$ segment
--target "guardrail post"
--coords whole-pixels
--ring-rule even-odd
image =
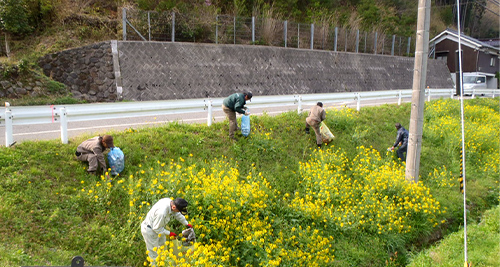
[[[431,100],[431,90],[430,89],[426,89],[426,92],[428,96],[428,102],[432,101]]]
[[[454,91],[452,88],[450,91],[451,92],[450,97],[452,99],[453,99]]]
[[[61,136],[61,140],[63,144],[68,144],[68,139],[67,120],[67,116],[66,107],[65,109],[64,107],[60,109],[60,124]]]
[[[298,103],[298,107],[297,111],[299,115],[300,114],[302,110],[302,103],[301,99],[302,101],[301,95],[298,95],[297,98]]]
[[[401,105],[402,99],[402,93],[400,89],[398,92],[398,105]]]
[[[492,90],[492,96],[494,99],[495,95],[495,90]]]
[[[212,125],[213,116],[212,111],[212,100],[210,99],[208,99],[208,108],[207,125],[210,126]]]
[[[13,118],[12,115],[11,110],[7,109],[5,111],[5,145],[6,147],[10,147],[14,142],[13,139],[13,126],[12,128],[13,122],[12,123]]]
[[[475,89],[472,90],[472,94],[471,98],[474,99],[475,97]]]
[[[361,95],[358,93],[356,93],[357,105],[357,111],[360,111],[360,109]]]

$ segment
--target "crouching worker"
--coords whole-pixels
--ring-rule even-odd
[[[397,130],[397,135],[396,140],[392,147],[388,148],[393,151],[399,144],[399,149],[397,150],[397,154],[400,160],[404,162],[406,162],[406,156],[408,143],[409,133],[400,123],[396,123],[395,126]]]
[[[323,106],[322,102],[317,102],[317,104],[310,109],[308,117],[306,119],[306,124],[305,130],[306,134],[309,134],[309,129],[311,126],[314,130],[316,137],[316,141],[317,145],[319,148],[321,147],[323,142],[322,137],[320,131],[320,123],[324,120],[326,119],[326,113],[324,109],[323,110]]]
[[[89,167],[86,171],[91,174],[96,174],[97,170],[102,170],[103,175],[107,170],[105,158],[103,152],[108,148],[114,148],[113,137],[109,135],[105,135],[102,137],[98,136],[87,140],[83,142],[77,147],[76,154],[78,161],[85,161],[89,163]]]
[[[157,248],[164,245],[168,237],[174,237],[178,235],[173,232],[166,230],[165,227],[173,217],[182,224],[192,229],[192,225],[188,223],[184,215],[187,214],[187,208],[188,202],[181,198],[176,198],[174,201],[169,198],[163,198],[153,205],[141,225],[141,232],[146,244],[149,257],[154,266],[157,266],[154,262],[158,255],[155,248]]]

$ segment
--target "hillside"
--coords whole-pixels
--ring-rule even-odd
[[[217,15],[227,15],[245,17],[257,16],[306,23],[327,24],[349,29],[383,33],[390,35],[405,36],[414,36],[416,28],[417,2],[405,0],[379,0],[375,1],[361,0],[340,0],[288,1],[283,0],[267,1],[239,1],[217,0],[196,1],[178,0],[115,0],[111,1],[95,0],[82,1],[76,0],[4,0],[0,9],[1,55],[9,51],[12,60],[31,60],[43,54],[106,40],[121,38],[121,22],[122,8],[133,10],[175,11],[187,17],[195,17],[198,21],[211,20]],[[468,15],[461,26],[465,33],[477,38],[498,38],[498,26],[491,10],[495,10],[488,1],[486,8],[479,8],[475,1],[467,1],[472,2],[461,11]],[[444,0],[437,0],[432,2],[431,37],[449,27],[456,28],[454,1]]]
[[[227,122],[204,125],[170,123],[156,128],[131,129],[121,132],[110,132],[127,157],[125,171],[116,177],[86,175],[86,165],[75,160],[74,152],[77,145],[90,136],[78,136],[65,145],[58,140],[22,143],[10,148],[0,148],[0,226],[0,266],[67,265],[73,256],[82,255],[88,266],[142,266],[146,260],[145,249],[139,226],[150,206],[162,197],[183,197],[190,202],[188,219],[197,233],[196,251],[179,257],[166,249],[161,252],[165,266],[354,266],[437,266],[462,265],[463,240],[459,237],[463,222],[463,197],[459,189],[458,177],[460,170],[460,103],[456,100],[447,99],[426,102],[424,131],[419,184],[408,183],[404,178],[404,166],[397,159],[395,154],[386,151],[396,136],[394,122],[408,123],[410,104],[362,108],[360,112],[350,109],[328,109],[326,122],[337,138],[321,150],[315,150],[314,134],[304,135],[303,123],[306,113],[291,112],[276,116],[252,116],[251,136],[232,142],[227,137]],[[498,98],[465,100],[465,117],[468,223],[470,227],[469,260],[476,266],[498,266],[498,207],[483,216],[483,212],[498,206],[499,123]],[[416,254],[445,237],[440,246],[430,248],[419,258]],[[182,228],[173,222],[172,229],[178,233]]]
[[[398,55],[408,56],[401,44],[408,36],[415,40],[416,14],[416,1],[383,0],[375,1],[354,0],[338,1],[334,0],[326,1],[244,1],[208,0],[204,1],[124,0],[105,1],[99,0],[78,1],[74,0],[4,0],[0,10],[0,101],[18,105],[69,103],[81,103],[86,101],[73,98],[65,86],[44,76],[40,69],[38,60],[45,54],[113,39],[122,39],[122,9],[126,7],[129,18],[136,27],[140,27],[143,34],[147,33],[146,16],[145,10],[153,10],[152,17],[156,16],[155,29],[153,40],[168,40],[170,33],[168,28],[162,28],[162,19],[169,19],[171,12],[176,12],[178,20],[177,29],[178,41],[215,42],[213,25],[217,16],[225,19],[228,27],[233,24],[233,15],[241,19],[238,23],[246,23],[252,15],[261,19],[263,24],[262,35],[254,44],[282,46],[282,33],[275,25],[276,21],[289,20],[291,27],[308,28],[307,23],[314,23],[321,34],[331,35],[334,28],[339,27],[339,36],[347,40],[339,39],[339,51],[354,51],[355,30],[361,30],[364,45],[373,41],[375,32],[379,33],[378,50],[390,47],[391,36],[396,34],[399,44]],[[464,6],[468,19],[464,20],[465,30],[473,33],[472,28],[489,33],[478,33],[478,37],[494,36],[498,31],[495,23],[489,23],[493,18],[489,8],[477,11],[475,4]],[[431,37],[448,27],[453,28],[455,14],[453,1],[442,0],[432,2]],[[301,43],[297,32],[289,43],[290,48],[307,45],[306,38]],[[141,40],[128,25],[128,36],[133,40]],[[226,29],[224,38],[233,40],[231,29]],[[320,49],[326,49],[320,35],[316,45]],[[244,43],[252,42],[250,36],[245,36]],[[307,38],[307,28],[300,36]],[[478,12],[484,16],[469,16]],[[328,48],[334,45],[330,37]],[[249,26],[242,25],[243,30]],[[410,50],[409,57],[414,52]]]

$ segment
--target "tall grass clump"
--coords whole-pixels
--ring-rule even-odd
[[[498,203],[498,195],[499,191],[498,184],[500,155],[499,150],[500,145],[499,132],[500,119],[498,101],[491,99],[476,99],[465,102],[464,108],[465,164],[464,168],[466,180],[468,187],[467,192],[470,215],[477,221],[482,213],[475,208],[480,207],[490,208]],[[422,165],[429,170],[429,175],[423,178],[425,183],[433,183],[436,190],[442,190],[441,195],[446,196],[441,200],[447,202],[447,206],[460,213],[460,199],[462,195],[453,193],[459,191],[457,182],[461,171],[461,158],[462,140],[460,116],[460,102],[448,99],[429,102],[425,109],[424,140],[430,144],[422,149],[422,158],[432,158],[441,157],[446,164],[439,166],[433,161],[422,161]],[[455,183],[451,183],[451,177],[455,177]],[[436,177],[440,177],[441,181],[437,181]],[[451,186],[442,186],[447,183]],[[431,175],[430,170],[434,168]]]

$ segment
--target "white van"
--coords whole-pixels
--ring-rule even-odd
[[[484,75],[469,73],[463,73],[463,86],[464,90],[475,89],[485,89],[487,88],[486,81],[486,76]]]

